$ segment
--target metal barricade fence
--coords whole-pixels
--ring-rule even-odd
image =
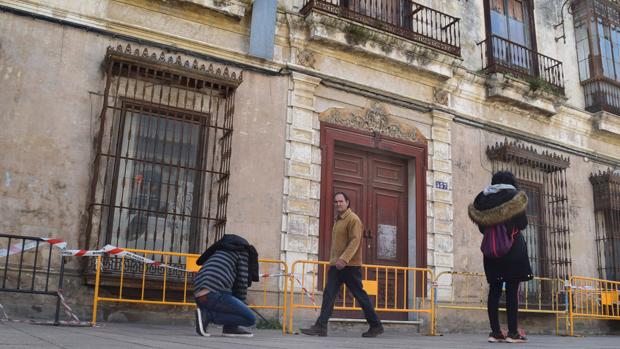
[[[48,295],[57,297],[54,319],[54,325],[59,324],[59,314],[64,275],[65,259],[54,249],[52,240],[36,237],[0,234],[0,292],[8,292],[28,294]],[[58,282],[54,281],[57,276]]]
[[[97,320],[97,310],[99,302],[112,302],[142,304],[186,306],[195,306],[193,294],[193,277],[200,267],[194,264],[200,255],[194,254],[132,249],[122,249],[138,257],[133,259],[130,255],[114,256],[100,255],[96,257],[96,269],[93,308],[92,324],[95,325]],[[262,279],[247,290],[253,293],[248,295],[248,306],[253,309],[269,309],[278,311],[282,313],[282,332],[286,332],[287,300],[287,281],[288,269],[286,263],[280,260],[259,259],[259,272]],[[101,296],[102,286],[111,295]]]
[[[436,293],[437,309],[476,310],[487,310],[488,284],[483,273],[470,272],[446,271],[438,274],[434,283],[435,288],[444,287],[450,289],[449,299],[440,299],[439,295],[444,296],[438,289]],[[535,277],[530,281],[521,283],[519,293],[519,312],[531,313],[554,314],[556,319],[556,334],[559,334],[559,327],[560,319],[567,320],[567,296],[564,290],[564,280],[541,277]],[[505,307],[500,307],[500,311],[506,311]]]
[[[620,282],[600,279],[577,276],[572,276],[567,285],[569,304],[570,335],[574,336],[574,322],[575,318],[579,318],[605,320],[620,320]]]
[[[362,280],[364,288],[369,295],[376,311],[381,312],[428,314],[430,325],[431,334],[434,334],[435,308],[434,291],[431,285],[433,278],[432,270],[425,268],[406,267],[375,265],[362,265]],[[289,292],[289,333],[292,333],[295,309],[320,309],[320,305],[316,301],[316,297],[326,283],[329,262],[300,260],[293,263],[291,269]],[[361,310],[351,295],[347,295],[347,289],[343,286],[341,293],[334,306],[334,310],[355,311]]]

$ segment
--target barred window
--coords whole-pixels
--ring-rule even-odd
[[[502,170],[509,170],[516,176],[518,186],[528,195],[528,205],[527,209],[528,227],[523,233],[527,243],[530,262],[534,275],[541,278],[566,279],[571,275],[571,262],[570,231],[568,221],[568,205],[566,171],[570,164],[568,158],[547,152],[540,154],[532,147],[527,147],[521,143],[505,141],[487,148],[487,156],[492,161],[493,173]],[[521,296],[530,301],[540,302],[549,306],[553,304],[558,290],[552,290],[550,282],[543,280],[536,282],[530,282],[523,288]]]
[[[593,187],[594,201],[594,209],[596,225],[596,236],[599,277],[606,280],[620,281],[620,171],[607,170],[609,171],[594,173],[589,177]]]
[[[189,61],[149,53],[147,49],[132,51],[130,46],[109,48],[104,63],[106,83],[98,137],[90,206],[88,248],[99,248],[105,244],[138,249],[179,252],[198,252],[220,237],[225,230],[234,107],[234,91],[241,81],[241,75],[218,68],[199,66],[196,60],[191,65]]]

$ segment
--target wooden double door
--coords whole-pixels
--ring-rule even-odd
[[[332,193],[345,192],[350,199],[350,207],[360,218],[364,225],[362,244],[364,264],[395,266],[408,266],[408,165],[406,159],[388,155],[384,153],[341,145],[337,145],[334,150],[330,176]],[[405,278],[397,272],[373,269],[363,271],[363,279],[375,281],[370,283],[377,292],[370,291],[371,298],[376,308],[403,308],[407,299],[403,282]],[[336,306],[353,306],[353,298],[342,291],[336,302]],[[327,200],[328,209],[324,211],[328,214],[327,221],[333,222],[337,214],[332,200]],[[335,315],[339,317],[360,317],[362,312],[336,311]],[[406,313],[387,313],[379,315],[383,318],[405,319]],[[331,229],[325,229],[322,235],[323,242],[331,243]]]

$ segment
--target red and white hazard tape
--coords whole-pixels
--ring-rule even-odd
[[[51,238],[41,238],[42,240],[51,245],[60,249],[63,256],[73,256],[77,257],[86,256],[98,256],[106,254],[122,257],[123,256],[151,265],[158,267],[162,267],[187,272],[187,270],[160,263],[155,261],[117,247],[108,244],[99,250],[84,250],[80,249],[72,250],[67,249],[67,243],[63,240]],[[11,246],[7,249],[0,249],[0,257],[5,257],[8,255],[12,255],[36,248],[41,242],[36,240]]]
[[[8,249],[0,249],[0,257],[5,257],[8,255],[12,255],[16,254],[35,248],[40,245],[40,241],[36,240],[30,241],[26,243],[24,239],[24,243],[19,243],[9,247]],[[59,239],[47,238],[40,238],[45,242],[49,244],[62,250],[66,249],[67,243],[64,241]]]
[[[305,295],[308,297],[314,306],[317,306],[313,295],[304,287],[302,283],[298,278],[293,276],[293,277],[297,282]]]
[[[119,257],[127,257],[131,259],[139,261],[149,265],[152,265],[156,267],[162,267],[180,271],[185,272],[189,272],[188,270],[181,268],[175,267],[155,261],[139,255],[111,245],[107,245],[103,247],[102,251],[107,254],[112,255]]]
[[[271,273],[263,273],[265,274],[260,274],[259,277],[264,278],[280,277],[285,276],[289,276],[289,274],[283,273],[269,274]]]
[[[62,253],[63,256],[74,256],[78,257],[83,256],[97,256],[105,254],[106,253],[102,250],[63,250]]]
[[[161,263],[117,247],[112,245],[105,245],[102,249],[98,250],[63,250],[62,252],[63,256],[74,256],[78,257],[85,256],[98,256],[106,254],[119,257],[124,257],[139,261],[157,267],[163,267],[171,269],[178,270],[184,272],[189,272],[188,270],[176,267]]]
[[[314,306],[316,306],[316,303],[313,295],[305,288],[300,280],[291,273],[292,274],[280,273],[273,274],[267,273],[263,273],[265,274],[258,275],[262,278],[279,277],[285,276],[284,277],[292,276],[294,279],[299,285],[302,291],[307,298],[311,301]]]

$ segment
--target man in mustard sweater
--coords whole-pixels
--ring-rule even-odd
[[[362,337],[376,337],[385,331],[371,303],[368,295],[364,290],[362,284],[362,251],[361,247],[363,226],[361,220],[349,207],[350,202],[345,193],[339,192],[334,195],[334,201],[338,214],[332,230],[332,239],[330,255],[330,265],[327,276],[327,282],[324,290],[320,316],[312,327],[300,330],[306,335],[319,336],[327,336],[327,329],[328,321],[332,313],[336,297],[342,284],[344,283],[363,310],[366,319],[370,326],[369,330],[363,333]]]

